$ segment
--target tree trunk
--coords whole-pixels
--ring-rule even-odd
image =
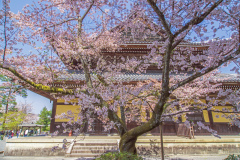
[[[9,98],[11,95],[12,89],[12,85],[11,85],[8,97],[7,96],[7,101],[5,111],[4,119],[2,125],[2,129],[5,130],[5,129],[6,117],[7,119],[6,115],[8,112],[9,104],[8,106],[9,102]]]
[[[132,137],[127,134],[124,134],[121,138],[119,146],[120,152],[126,152],[136,155],[137,153],[137,152],[135,144],[137,140],[137,137],[133,137],[132,135]]]

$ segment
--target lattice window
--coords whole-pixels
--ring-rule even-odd
[[[190,121],[203,121],[204,119],[203,120],[203,116],[202,112],[197,113],[187,114],[187,119]]]

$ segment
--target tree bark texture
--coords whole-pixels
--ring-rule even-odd
[[[130,135],[126,133],[127,134],[124,134],[121,138],[119,146],[120,152],[126,152],[136,155],[137,153],[136,147],[135,144],[137,140],[137,137],[135,136],[130,136]]]

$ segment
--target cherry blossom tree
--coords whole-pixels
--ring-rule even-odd
[[[0,76],[0,82],[1,80],[0,89],[0,100],[1,102],[0,107],[2,111],[2,113],[0,113],[0,116],[3,117],[2,125],[4,130],[5,126],[5,122],[7,118],[8,114],[8,111],[11,111],[16,110],[16,104],[17,106],[16,98],[17,94],[19,96],[26,97],[27,95],[26,89],[23,87],[19,85],[12,82],[11,83],[11,79],[5,76],[1,75]]]
[[[91,123],[95,120],[90,116],[94,114],[106,125],[106,129],[116,128],[120,136],[120,151],[136,154],[135,144],[139,136],[159,126],[164,119],[171,118],[177,121],[177,118],[185,113],[199,112],[205,109],[214,110],[213,107],[219,98],[224,97],[221,103],[230,103],[234,106],[232,110],[218,111],[228,113],[226,117],[231,119],[233,123],[239,126],[237,114],[239,110],[239,91],[218,89],[220,84],[211,79],[216,75],[216,71],[222,64],[226,65],[232,61],[239,64],[239,12],[240,6],[237,0],[226,1],[222,0],[188,1],[182,0],[178,1],[150,0],[131,1],[117,0],[113,1],[101,0],[42,0],[25,6],[22,11],[16,14],[2,10],[1,17],[5,36],[7,31],[18,30],[13,44],[9,45],[7,41],[12,36],[6,36],[2,41],[5,47],[0,51],[3,56],[0,66],[2,74],[7,75],[26,87],[57,94],[55,96],[63,98],[66,102],[77,98],[79,102],[72,104],[81,106],[76,122],[71,111],[61,116],[70,118],[69,124],[76,124],[82,125],[87,121],[91,130]],[[127,46],[129,41],[134,42],[147,39],[150,35],[154,37],[148,44],[148,53],[139,57],[132,55],[127,57],[119,54],[116,60],[108,60],[105,53],[113,54]],[[155,67],[160,77],[156,78],[145,78],[144,81],[134,82],[125,77],[127,72],[142,75],[146,73],[149,67]],[[77,83],[82,84],[81,88],[54,87],[54,83],[59,82],[62,78],[63,82],[72,79]],[[13,47],[17,42],[33,46],[37,53],[27,53],[20,49],[13,53]],[[138,126],[128,130],[126,123],[130,121],[138,122]],[[199,126],[217,135],[214,131],[198,122]],[[76,73],[84,75],[83,79],[74,79]],[[200,101],[203,96],[211,102],[207,104]],[[14,25],[9,29],[5,26],[11,21]],[[217,96],[213,98],[206,95],[216,92]],[[140,114],[146,111],[150,112],[150,117]],[[121,112],[121,117],[116,113],[119,108]],[[141,123],[142,118],[146,119],[146,123]],[[199,105],[193,108],[193,102]],[[186,121],[185,125],[190,125],[190,121]],[[227,32],[227,37],[221,36]],[[71,68],[72,72],[68,72]]]

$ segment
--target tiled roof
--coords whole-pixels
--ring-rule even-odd
[[[162,78],[162,74],[160,73],[144,73],[140,74],[134,73],[125,73],[121,74],[111,77],[114,80],[119,80],[127,82],[134,81],[142,81],[150,79],[150,78],[159,80]],[[224,74],[222,73],[212,77],[211,78],[212,81],[223,82],[240,82],[240,75],[236,74]],[[62,75],[58,77],[58,80],[71,81],[84,81],[85,79],[85,77],[83,73],[73,73],[66,75]],[[172,74],[171,77],[182,80],[190,76],[190,74],[184,75],[182,75]],[[96,79],[96,77],[97,76],[93,75],[93,79]]]
[[[178,45],[180,46],[183,45],[187,45],[196,46],[194,45],[199,46],[207,46],[207,44],[203,42],[182,42]],[[120,43],[124,44],[151,44],[154,42],[152,41],[124,41]],[[164,44],[164,42],[160,42],[162,41],[158,42],[160,45],[163,44]]]
[[[42,127],[46,125],[41,125],[37,124],[33,123],[35,124],[29,123],[25,124],[21,124],[17,126],[24,127]]]
[[[240,82],[240,75],[236,74],[226,74],[222,73],[217,75],[213,77],[212,76],[212,80],[215,80],[219,82]]]

